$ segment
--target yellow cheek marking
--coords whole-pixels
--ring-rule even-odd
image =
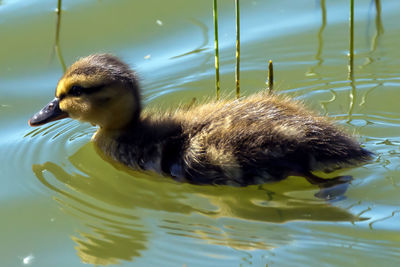
[[[67,102],[69,102],[68,99],[64,99],[60,101],[59,106],[61,110],[66,111],[66,110],[70,103]]]
[[[69,87],[66,87],[66,84],[64,79],[61,79],[58,84],[56,90],[56,97],[60,98],[59,97],[63,94],[66,94],[67,90],[68,89],[65,89]]]

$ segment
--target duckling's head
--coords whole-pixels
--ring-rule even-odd
[[[111,130],[123,128],[139,117],[141,109],[140,96],[138,83],[134,72],[124,63],[116,57],[109,54],[95,54],[80,59],[69,68],[58,83],[54,99],[40,111],[33,116],[28,123],[32,126],[36,126],[67,117],[89,122],[102,128]]]

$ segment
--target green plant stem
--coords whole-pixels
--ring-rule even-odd
[[[64,73],[66,70],[66,65],[63,58],[60,47],[60,43],[59,39],[60,34],[61,18],[62,10],[61,12],[62,4],[62,0],[58,0],[57,8],[56,11],[57,17],[56,28],[56,32],[55,43],[54,48],[56,52],[61,65]]]
[[[268,75],[267,84],[268,92],[271,94],[273,90],[274,78],[273,68],[273,64],[272,60],[269,60],[268,69]]]
[[[235,0],[236,20],[236,66],[235,75],[236,93],[236,98],[240,98],[240,13],[239,0]]]
[[[348,78],[350,81],[351,90],[349,95],[350,101],[347,124],[348,122],[349,124],[352,120],[352,115],[356,101],[356,89],[354,77],[354,0],[350,0],[350,27],[349,25],[350,30],[350,34],[349,53],[349,57],[348,74]]]
[[[217,6],[217,0],[214,0],[213,3],[213,11],[214,23],[215,43],[215,61],[216,81],[216,88],[217,100],[221,99],[220,98],[220,84],[219,65],[219,57],[218,38],[218,25]]]

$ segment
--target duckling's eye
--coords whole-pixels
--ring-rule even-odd
[[[68,93],[73,96],[79,96],[83,93],[84,89],[84,88],[78,85],[73,85],[70,89]]]

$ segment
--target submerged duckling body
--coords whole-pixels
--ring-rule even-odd
[[[58,83],[56,91],[56,98],[30,120],[30,125],[34,126],[67,117],[89,122],[100,126],[92,139],[103,152],[114,160],[136,169],[151,170],[171,176],[180,181],[185,181],[196,184],[226,184],[242,186],[283,179],[289,175],[300,175],[315,183],[320,182],[320,178],[313,176],[312,171],[330,169],[362,163],[371,159],[371,153],[361,147],[357,141],[337,128],[323,117],[319,117],[308,111],[300,104],[281,96],[258,94],[239,100],[214,102],[186,109],[179,109],[162,114],[147,112],[142,112],[137,79],[128,66],[115,57],[107,54],[96,54],[81,59],[72,65]]]

